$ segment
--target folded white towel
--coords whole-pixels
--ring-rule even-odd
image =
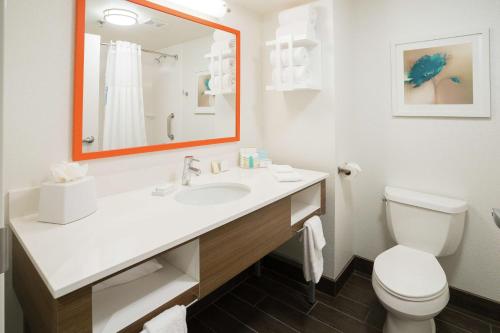
[[[291,50],[285,49],[281,50],[281,59],[282,60],[278,61],[276,52],[274,49],[271,53],[270,58],[272,66],[276,67],[280,65],[286,67],[291,65],[290,60],[290,51],[292,54],[292,61],[294,66],[304,66],[309,64],[309,54],[308,50],[304,47],[296,47]]]
[[[293,24],[294,22],[306,20],[314,24],[316,22],[318,15],[316,8],[309,4],[299,6],[282,11],[278,14],[278,18],[280,25]]]
[[[311,77],[311,73],[310,68],[309,66],[298,66],[294,67],[288,67],[283,69],[282,74],[282,78],[284,83],[291,83],[293,79],[294,84],[295,83],[303,83],[309,81]]]
[[[235,68],[236,70],[235,63],[235,59],[233,58],[226,58],[221,61],[222,66],[222,73],[226,74],[235,73]],[[212,72],[219,74],[219,70],[220,70],[218,61],[215,61],[209,65],[209,70]]]
[[[235,76],[232,74],[224,74],[222,80],[222,87],[224,90],[231,89],[234,87],[236,80],[235,81]]]
[[[296,171],[289,165],[283,165],[273,164],[269,166],[269,168],[270,170],[275,173],[290,173]]]
[[[324,265],[322,250],[326,246],[326,241],[324,237],[322,225],[321,221],[318,216],[313,216],[304,223],[304,229],[302,239],[304,248],[303,269],[304,277],[307,282],[312,280],[316,283],[318,283],[323,273]]]
[[[212,91],[216,91],[221,89],[222,87],[221,77],[219,76],[215,76],[210,79],[208,85],[210,90]]]
[[[316,27],[307,21],[300,21],[280,26],[276,31],[276,39],[280,39],[283,37],[291,35],[295,37],[299,35],[309,39],[316,39]]]
[[[218,41],[213,43],[211,47],[211,52],[216,54],[220,51],[229,51],[234,52],[234,48],[236,47],[236,40],[234,39],[225,39],[227,40]]]
[[[93,286],[93,292],[97,292],[114,286],[125,284],[143,277],[153,273],[159,270],[163,267],[156,259],[153,259],[135,267],[115,276],[108,279],[98,284]]]
[[[187,333],[186,314],[186,307],[182,306],[176,305],[157,316],[144,324],[144,333]]]
[[[302,176],[297,172],[295,171],[291,172],[286,172],[280,173],[274,172],[272,173],[275,178],[278,182],[297,182],[302,180]]]

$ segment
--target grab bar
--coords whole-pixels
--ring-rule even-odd
[[[167,135],[170,140],[174,140],[175,137],[173,133],[172,135],[172,119],[176,118],[174,113],[172,113],[168,115],[167,120]]]

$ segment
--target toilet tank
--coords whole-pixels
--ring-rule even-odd
[[[450,255],[454,253],[461,241],[463,232],[467,205],[464,201],[392,187],[385,187],[387,221],[389,230],[392,237],[397,243],[403,245],[430,253],[438,257]]]

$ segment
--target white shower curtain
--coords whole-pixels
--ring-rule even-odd
[[[103,137],[103,150],[109,150],[141,146],[147,145],[146,136],[143,95],[142,74],[141,46],[136,44],[122,41],[117,41],[109,46],[107,62],[105,82],[106,96]]]

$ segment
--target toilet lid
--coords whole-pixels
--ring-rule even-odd
[[[435,257],[431,254],[401,245],[397,245],[379,255],[376,259],[374,265],[374,272],[378,280],[386,290],[397,296],[404,298],[415,299],[427,299],[442,293],[443,289],[447,288],[447,281],[445,273]]]

